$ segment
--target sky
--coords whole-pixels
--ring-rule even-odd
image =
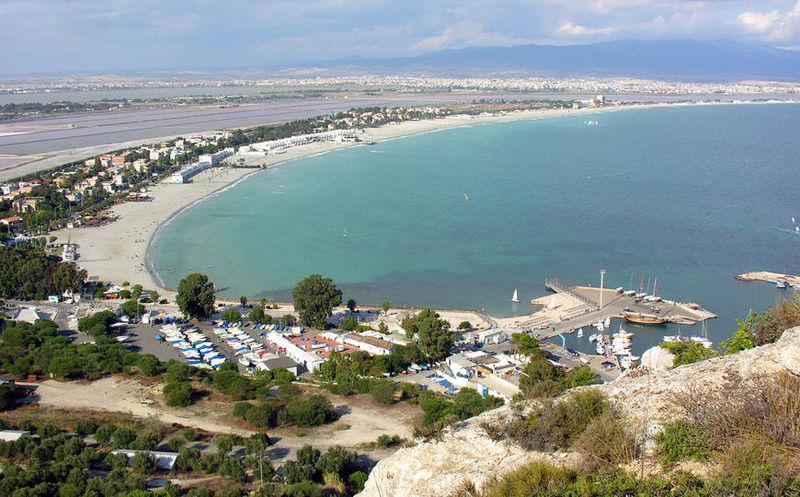
[[[410,56],[434,50],[482,46],[509,46],[533,43],[565,45],[628,39],[672,39],[727,40],[800,50],[800,0],[741,1],[737,0],[492,0],[478,1],[372,0],[223,0],[0,0],[0,73],[8,75],[47,73],[91,72],[98,73],[167,69],[193,69],[260,68],[304,62],[369,57]]]

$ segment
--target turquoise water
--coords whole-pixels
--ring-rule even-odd
[[[581,116],[478,125],[429,133],[297,160],[261,172],[181,213],[161,231],[152,248],[152,263],[166,286],[174,288],[188,272],[207,272],[224,296],[288,300],[295,283],[312,272],[332,277],[346,295],[364,304],[377,304],[386,298],[394,305],[481,309],[499,317],[525,313],[530,306],[508,301],[516,287],[523,301],[543,295],[544,276],[556,276],[566,283],[599,285],[599,270],[605,267],[607,287],[626,286],[658,278],[660,296],[698,302],[721,317],[708,325],[712,340],[731,334],[736,319],[774,303],[778,290],[768,284],[736,282],[733,276],[746,270],[799,271],[800,236],[791,233],[791,216],[800,217],[794,198],[800,187],[798,174],[800,106],[792,104],[696,106],[627,110]],[[653,342],[665,332],[651,333]]]

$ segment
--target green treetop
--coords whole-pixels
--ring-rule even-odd
[[[200,273],[193,273],[180,281],[176,301],[180,309],[184,315],[200,319],[209,317],[214,313],[215,291],[213,283],[209,281],[208,276]]]
[[[335,286],[332,279],[323,277],[318,274],[312,274],[298,283],[293,292],[294,307],[298,311],[300,318],[303,323],[323,330],[327,322],[327,318],[331,315],[333,308],[341,304],[342,300],[342,291]]]

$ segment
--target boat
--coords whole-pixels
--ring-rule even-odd
[[[577,333],[577,336],[580,338],[584,336],[584,333],[582,328],[580,328]]]
[[[619,331],[611,336],[614,338],[624,338],[629,339],[633,337],[633,333],[629,332],[625,330],[620,327]]]
[[[470,199],[467,193],[465,191],[464,196],[466,201],[469,201]]]
[[[511,301],[515,303],[519,303],[520,301],[517,289],[515,289],[513,295],[511,299]]]
[[[778,276],[776,279],[776,287],[779,288],[786,288],[788,285],[788,280],[786,276]]]
[[[603,343],[602,339],[598,339],[596,347],[596,353],[600,355],[604,355],[605,353],[605,347]]]
[[[347,237],[348,235],[347,229],[346,228],[343,232],[343,236],[342,234],[343,237]]]
[[[611,325],[611,318],[609,317],[607,317],[603,323],[605,328],[609,328]]]
[[[588,337],[588,339],[591,343],[592,342],[596,341],[598,338],[598,334],[593,334]]]
[[[668,322],[667,318],[658,316],[657,315],[631,311],[624,311],[622,314],[623,318],[627,321],[638,324],[653,325],[662,325]]]

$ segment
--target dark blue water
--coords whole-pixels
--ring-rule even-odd
[[[638,285],[641,274],[645,285],[658,277],[659,295],[672,299],[696,301],[721,317],[709,324],[709,334],[715,342],[731,333],[736,319],[774,303],[778,291],[769,284],[736,282],[732,277],[749,269],[797,273],[800,236],[791,233],[790,217],[800,215],[793,199],[800,186],[798,173],[800,106],[792,104],[692,106],[634,110],[450,129],[299,160],[251,176],[240,184],[185,211],[164,229],[154,246],[154,265],[166,285],[175,289],[180,278],[193,271],[207,272],[224,295],[289,299],[294,284],[313,271],[328,276],[361,304],[376,304],[386,298],[395,305],[480,309],[501,317],[528,312],[530,306],[508,302],[515,287],[523,302],[544,294],[544,276],[556,276],[567,284],[599,284],[599,269],[606,269],[606,287]],[[637,351],[649,337],[658,342],[663,329],[638,338]]]

